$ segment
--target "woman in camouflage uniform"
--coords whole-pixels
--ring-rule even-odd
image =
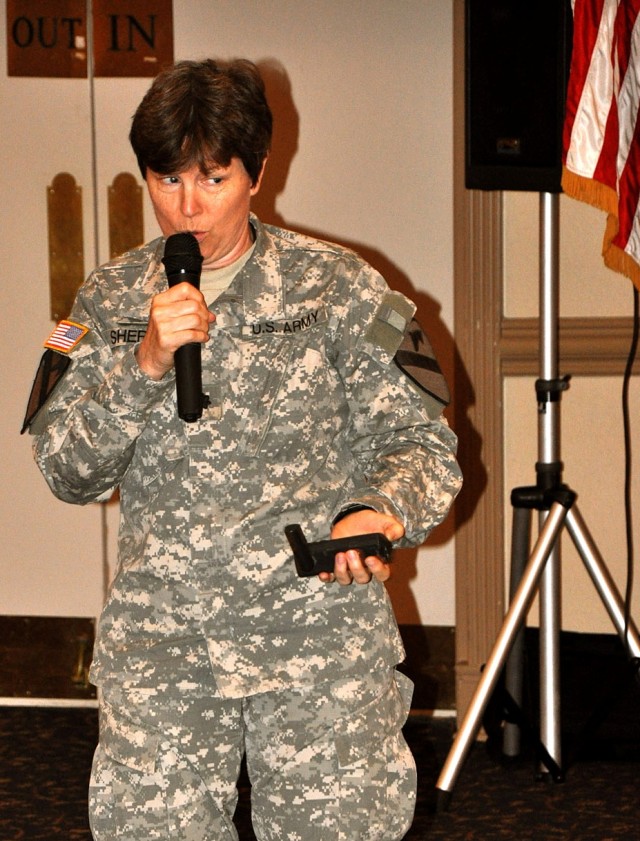
[[[77,505],[107,499],[118,488],[121,514],[118,563],[97,632],[91,680],[100,688],[100,734],[90,788],[91,824],[95,839],[237,839],[233,819],[241,758],[245,755],[252,785],[252,815],[258,840],[401,839],[411,822],[415,799],[415,766],[401,732],[410,705],[411,683],[395,668],[405,655],[384,584],[390,569],[384,558],[351,550],[336,554],[334,571],[298,577],[284,526],[299,523],[310,541],[379,532],[396,545],[418,545],[446,515],[462,481],[455,459],[456,440],[442,415],[448,392],[426,339],[413,317],[415,307],[352,251],[264,224],[250,213],[250,199],[259,189],[271,139],[271,115],[258,72],[250,62],[181,62],[156,78],[133,118],[131,139],[163,236],[95,270],[80,290],[71,315],[50,337],[42,365],[58,374],[43,406],[38,399],[28,418],[38,465],[56,496]],[[186,422],[176,412],[175,351],[191,342],[201,344],[202,388],[207,398],[200,418]],[[203,260],[200,288],[185,282],[168,287],[162,261],[165,238],[183,232],[194,234]]]

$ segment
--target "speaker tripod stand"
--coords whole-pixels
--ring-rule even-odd
[[[559,410],[561,393],[568,387],[568,378],[558,378],[558,243],[559,195],[540,193],[540,377],[536,383],[539,415],[537,479],[535,487],[515,489],[511,497],[514,508],[512,567],[522,566],[522,572],[500,631],[436,784],[439,808],[447,808],[455,782],[481,725],[482,717],[508,659],[513,660],[528,611],[538,591],[540,607],[540,740],[544,749],[546,773],[558,780],[561,775],[559,663],[560,609],[559,537],[566,528],[616,629],[633,660],[640,661],[640,638],[634,622],[627,618],[623,600],[578,510],[575,492],[562,483],[562,464],[559,451]],[[540,511],[540,530],[527,561],[529,524],[532,509]],[[510,662],[507,669],[507,690],[511,681],[517,687],[519,679],[517,662]]]

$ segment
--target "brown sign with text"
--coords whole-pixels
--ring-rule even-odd
[[[9,76],[58,77],[85,78],[88,74],[88,31],[85,0],[7,0],[7,48]],[[173,62],[173,29],[172,0],[94,0],[91,27],[93,35],[93,73],[99,77],[153,77],[163,67]]]

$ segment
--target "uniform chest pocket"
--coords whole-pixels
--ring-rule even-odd
[[[312,436],[321,436],[328,417],[333,434],[341,391],[339,378],[327,359],[321,346],[306,342],[280,338],[251,344],[259,344],[260,348],[247,349],[246,387],[252,396],[250,406],[239,444],[240,451],[246,455],[255,456],[266,451],[275,454],[277,450],[293,454]]]

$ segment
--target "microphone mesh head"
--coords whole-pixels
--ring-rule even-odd
[[[193,234],[186,232],[181,232],[167,237],[164,254],[162,261],[169,276],[177,272],[184,272],[195,273],[199,272],[203,261],[198,242]]]

